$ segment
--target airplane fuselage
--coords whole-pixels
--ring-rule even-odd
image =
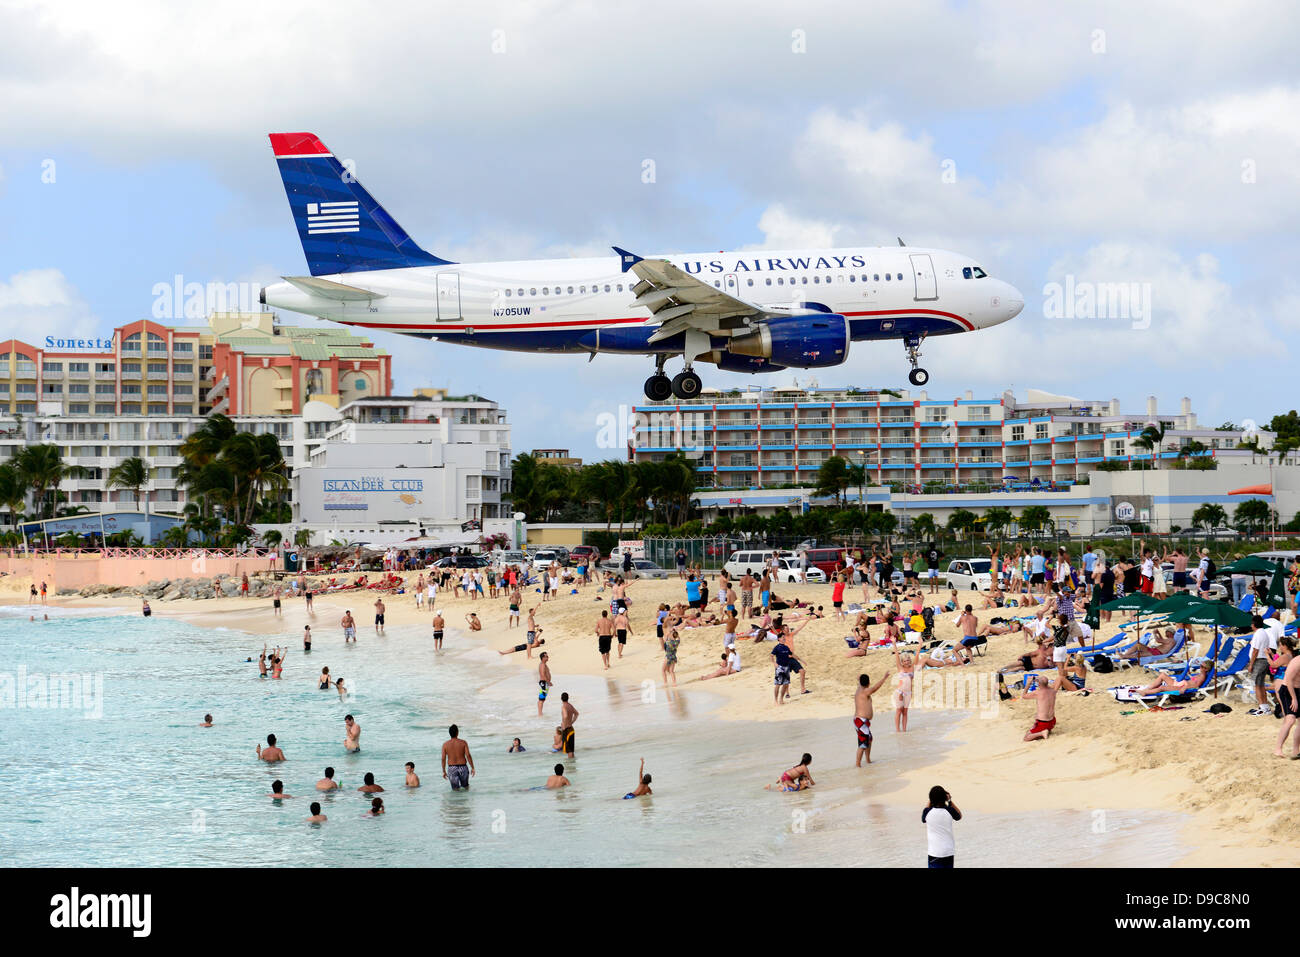
[[[633,304],[636,275],[621,270],[618,257],[452,264],[348,272],[316,278],[375,293],[371,299],[331,299],[286,282],[267,287],[263,295],[265,304],[350,325],[487,348],[542,352],[654,354],[683,352],[681,335],[647,343],[659,324],[648,309]],[[912,339],[970,331],[1012,319],[1024,305],[1019,293],[1008,284],[985,275],[972,258],[943,250],[894,246],[672,255],[661,256],[690,275],[738,299],[791,315],[820,312],[844,315],[853,340]],[[714,336],[720,349],[727,340]]]

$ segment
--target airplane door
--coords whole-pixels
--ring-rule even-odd
[[[438,294],[438,321],[447,321],[461,318],[461,312],[459,278],[458,273],[440,273],[437,278]]]
[[[723,290],[729,295],[736,297],[740,296],[739,282],[736,274],[727,274],[724,278]]]
[[[910,258],[915,282],[915,300],[937,300],[937,284],[930,254],[911,254]]]

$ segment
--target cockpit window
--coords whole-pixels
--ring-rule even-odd
[[[981,267],[975,266],[973,269],[975,278],[985,278],[988,276],[985,272]]]
[[[972,271],[971,267],[963,267],[962,272],[964,279],[972,279]]]

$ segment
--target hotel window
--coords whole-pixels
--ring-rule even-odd
[[[85,373],[89,372],[89,363],[85,362],[73,362],[69,364],[69,371],[73,373]]]
[[[151,353],[167,353],[167,344],[164,338],[149,332],[148,337],[148,351]]]
[[[1043,439],[1048,437],[1048,426],[1044,423],[1036,424],[1035,431],[1035,435],[1036,439]]]
[[[173,367],[175,373],[182,374],[187,374],[192,372],[193,368],[192,363],[185,362],[183,363],[175,363]]]
[[[200,345],[199,350],[199,354],[200,360],[211,360],[213,357],[213,346],[209,345]]]
[[[103,395],[112,396],[116,394],[116,387],[111,384],[97,384],[95,388],[96,395]]]
[[[138,362],[124,362],[122,365],[122,373],[139,373],[141,368],[140,363]]]
[[[116,369],[116,364],[110,362],[106,363],[103,362],[95,364],[95,371],[98,373],[114,373]]]
[[[73,403],[69,405],[69,414],[89,414],[89,403]]]
[[[96,414],[103,415],[110,415],[115,413],[115,405],[111,403],[107,404],[101,403],[97,403],[95,407]]]
[[[42,362],[42,370],[45,375],[56,374],[61,374],[63,371],[63,362]]]
[[[157,375],[161,375],[165,376],[167,373],[167,364],[164,362],[149,362],[147,368],[148,374],[152,376]]]
[[[176,353],[185,353],[192,354],[193,350],[193,343],[186,341],[174,341],[173,350]]]
[[[174,394],[177,396],[192,396],[193,392],[192,386],[186,385],[176,385],[174,388]]]
[[[43,389],[44,394],[49,395],[61,395],[63,392],[63,387],[61,384],[53,383],[45,383]]]
[[[138,397],[141,393],[140,385],[122,385],[122,394],[125,396],[134,396]]]
[[[1025,437],[1024,427],[1020,425],[1012,426],[1011,433],[1011,441],[1022,441]]]
[[[35,395],[36,391],[36,387],[34,383],[18,383],[16,389],[17,395]]]
[[[89,395],[89,384],[74,384],[69,385],[68,392],[72,395]]]
[[[168,391],[166,384],[152,384],[147,387],[147,391],[150,396],[166,396]]]
[[[16,411],[27,413],[31,413],[36,411],[36,403],[21,401],[16,403]]]
[[[149,414],[167,414],[168,410],[166,403],[160,404],[154,404],[150,403],[148,407]]]

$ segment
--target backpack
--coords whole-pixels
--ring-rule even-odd
[[[1207,578],[1212,579],[1216,575],[1217,569],[1216,563],[1215,563],[1212,558],[1207,559]]]
[[[1090,667],[1094,672],[1103,674],[1114,672],[1114,663],[1111,658],[1103,654],[1098,654],[1093,657],[1090,662]]]

